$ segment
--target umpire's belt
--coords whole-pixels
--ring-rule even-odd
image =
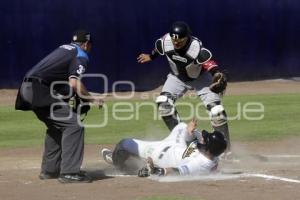
[[[35,80],[44,85],[49,86],[50,84],[46,81],[40,78],[36,77],[25,77],[23,81],[24,82],[31,82],[35,81]]]

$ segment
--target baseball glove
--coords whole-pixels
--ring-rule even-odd
[[[138,177],[146,177],[150,176],[151,171],[152,170],[147,167],[144,167],[138,171]]]
[[[224,93],[225,90],[227,86],[227,78],[225,74],[221,72],[217,72],[213,75],[213,79],[212,83],[209,87],[211,91],[219,94],[220,93]]]
[[[151,174],[159,176],[164,176],[166,174],[166,170],[164,168],[156,167],[154,165],[152,158],[148,157],[146,161],[148,166],[144,167],[138,171],[138,177],[147,177],[151,175]]]

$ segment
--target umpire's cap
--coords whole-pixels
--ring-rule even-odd
[[[88,41],[91,42],[91,36],[90,32],[86,31],[87,30],[79,29],[81,30],[76,30],[73,34],[72,38],[72,42],[78,42],[83,43]]]

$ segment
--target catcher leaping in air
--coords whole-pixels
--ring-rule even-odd
[[[163,55],[167,57],[172,72],[169,74],[160,94],[157,98],[158,110],[159,113],[170,130],[180,123],[180,119],[175,106],[175,101],[186,93],[187,90],[195,90],[209,112],[212,126],[215,130],[223,133],[228,142],[226,153],[230,151],[230,140],[227,119],[225,110],[221,102],[221,97],[227,85],[227,79],[224,73],[221,72],[216,62],[212,59],[212,55],[210,51],[204,47],[201,41],[195,37],[191,36],[191,32],[189,26],[184,22],[175,22],[172,26],[169,33],[166,34],[155,42],[155,47],[151,54],[140,54],[137,59],[139,63],[146,63],[151,61],[160,55]]]

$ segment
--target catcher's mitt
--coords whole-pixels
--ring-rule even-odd
[[[151,175],[151,174],[159,176],[164,176],[166,174],[166,170],[164,168],[156,167],[155,168],[153,161],[151,157],[148,157],[146,160],[147,164],[148,165],[144,167],[138,171],[138,177],[147,177]]]
[[[209,88],[210,88],[211,91],[219,94],[220,93],[224,93],[225,90],[227,86],[227,78],[225,74],[221,72],[216,72],[213,77],[213,79],[212,83]]]

